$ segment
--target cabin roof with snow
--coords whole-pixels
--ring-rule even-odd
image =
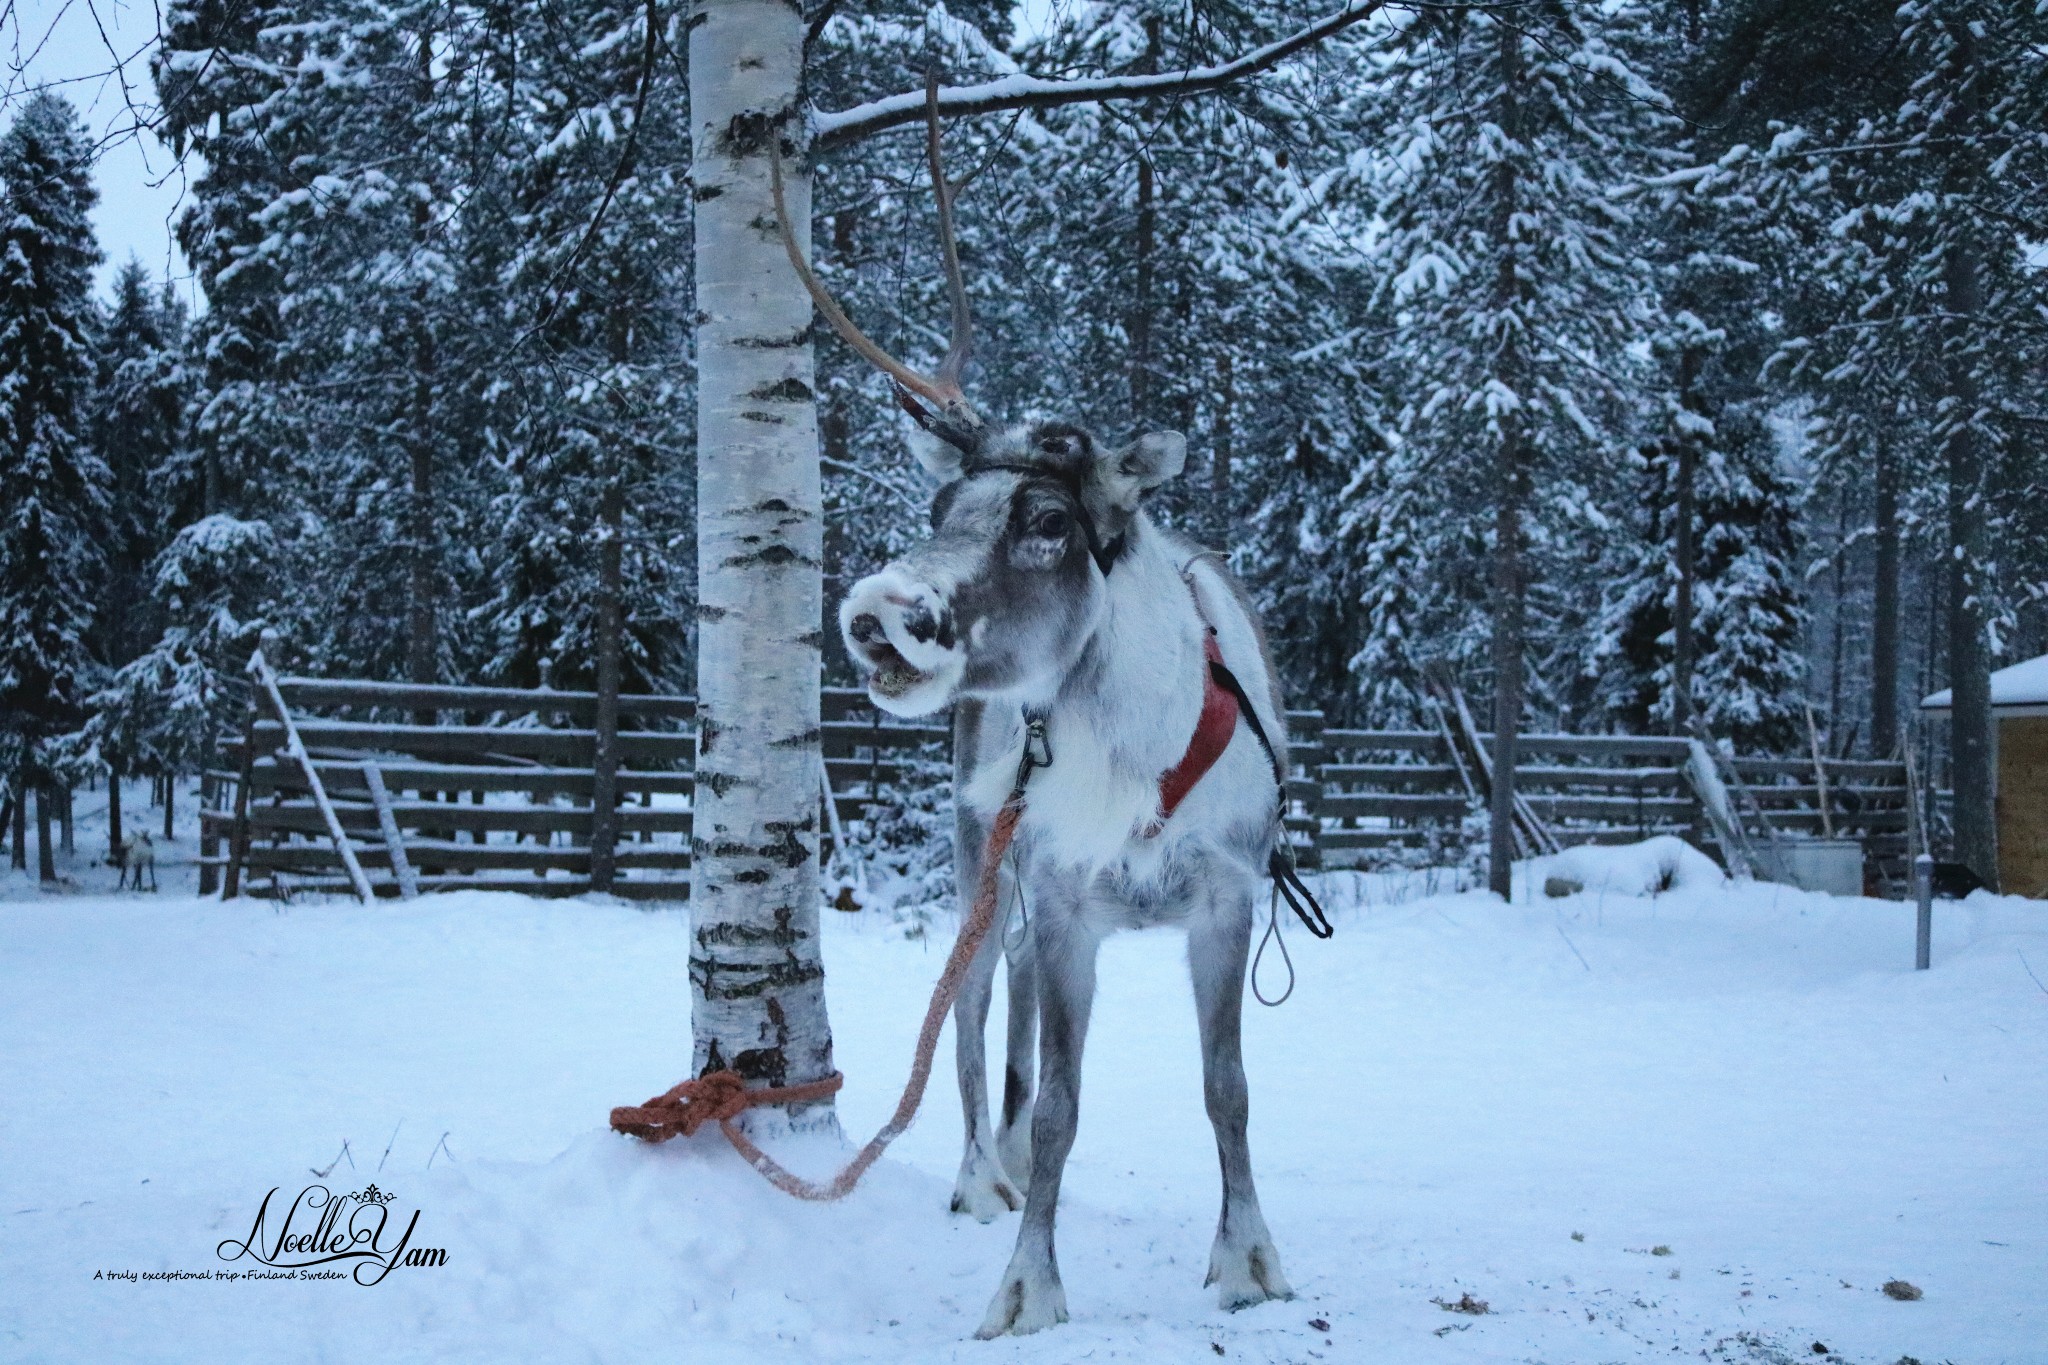
[[[2003,715],[2048,715],[2048,655],[2041,655],[1993,672],[1990,676],[1992,709]],[[1925,698],[1921,704],[1922,711],[1944,713],[1951,709],[1952,691],[1945,689]]]

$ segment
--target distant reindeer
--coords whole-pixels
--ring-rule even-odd
[[[1255,1193],[1247,1140],[1248,1096],[1240,1042],[1242,998],[1257,893],[1282,834],[1274,783],[1285,770],[1284,729],[1280,692],[1252,604],[1217,558],[1151,521],[1142,499],[1183,470],[1184,436],[1155,431],[1116,446],[1066,422],[990,428],[960,389],[972,332],[934,116],[927,145],[954,324],[949,354],[930,377],[907,368],[859,332],[812,274],[783,222],[790,257],[825,318],[853,348],[894,380],[899,401],[925,431],[917,456],[938,481],[928,541],[851,587],[838,611],[846,646],[881,709],[911,717],[953,706],[958,887],[977,886],[986,836],[1031,740],[1042,734],[1054,760],[1033,778],[1002,888],[1012,921],[985,941],[955,1006],[958,1073],[967,1138],[952,1207],[984,1221],[1022,1205],[1020,1238],[978,1335],[1026,1334],[1068,1318],[1054,1251],[1054,1220],[1063,1167],[1076,1134],[1081,1066],[1101,939],[1117,929],[1184,925],[1202,1044],[1205,1097],[1219,1150],[1224,1198],[1207,1274],[1226,1310],[1292,1296]],[[1000,1132],[991,1140],[983,1041],[995,966],[1008,953],[1009,1050]],[[1033,1037],[1042,1086],[1033,1105]]]
[[[117,889],[127,889],[132,879],[133,889],[139,892],[143,889],[142,878],[146,869],[149,879],[149,890],[153,893],[158,891],[154,859],[153,841],[147,832],[138,830],[125,837],[119,848],[117,862],[121,870]]]

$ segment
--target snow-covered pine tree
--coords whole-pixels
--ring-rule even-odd
[[[1637,230],[1655,273],[1658,296],[1649,339],[1656,375],[1634,464],[1638,472],[1635,508],[1599,561],[1607,569],[1601,625],[1586,656],[1610,718],[1627,728],[1687,734],[1696,717],[1744,750],[1781,751],[1803,738],[1802,594],[1791,536],[1798,495],[1779,471],[1781,452],[1764,434],[1768,417],[1788,400],[1760,383],[1761,365],[1784,336],[1781,315],[1756,306],[1760,288],[1778,298],[1802,262],[1798,225],[1807,221],[1775,166],[1728,136],[1725,124],[1696,116],[1687,136],[1640,189]],[[1698,26],[1676,16],[1659,34],[1659,73],[1698,102],[1710,103],[1688,71],[1706,44]],[[1732,613],[1737,602],[1757,616],[1741,621]],[[1774,508],[1758,500],[1778,494],[1788,505]]]
[[[199,487],[187,477],[182,457],[188,383],[182,357],[185,311],[173,291],[157,285],[133,257],[118,270],[96,339],[97,375],[91,402],[92,445],[110,472],[110,509],[100,540],[106,560],[106,577],[94,630],[94,654],[114,668],[137,656],[154,640],[161,623],[150,614],[150,564],[167,543],[171,529],[197,519]]]
[[[227,684],[240,675],[267,624],[263,613],[274,603],[287,562],[269,523],[215,512],[180,529],[149,566],[151,611],[165,624],[147,650],[118,667],[91,699],[92,715],[82,735],[118,773],[175,778],[203,770],[220,736],[237,733],[245,714],[245,694]]]
[[[1912,549],[1905,535],[1925,486],[1908,454],[1922,446],[1928,391],[1925,357],[1896,352],[1874,369],[1864,341],[1897,296],[1892,287],[1868,288],[1885,255],[1856,224],[1858,198],[1876,187],[1871,173],[1891,174],[1883,158],[1826,154],[1854,139],[1858,125],[1906,100],[1892,18],[1886,7],[1849,4],[1783,5],[1766,0],[1724,0],[1688,9],[1668,27],[1685,38],[1665,48],[1670,81],[1693,125],[1688,142],[1697,164],[1665,187],[1694,204],[1695,221],[1717,253],[1751,263],[1756,271],[1735,288],[1710,294],[1707,316],[1728,335],[1706,376],[1713,402],[1798,413],[1813,437],[1807,505],[1852,509],[1843,542],[1823,543],[1835,528],[1826,525],[1807,553],[1858,596],[1864,590],[1861,543],[1869,539],[1870,658],[1867,669],[1848,663],[1839,648],[1828,662],[1831,741],[1840,747],[1856,732],[1872,757],[1891,757],[1897,749],[1902,628],[1917,624],[1899,610]],[[1869,676],[1869,723],[1851,717],[1860,700],[1840,675]],[[1864,614],[1840,592],[1828,591],[1834,622]]]
[[[687,381],[690,258],[672,239],[690,219],[689,147],[681,76],[660,50],[674,17],[659,14],[650,33],[647,6],[628,0],[595,0],[521,21],[517,68],[500,76],[511,90],[555,93],[516,101],[522,111],[503,125],[505,175],[479,190],[510,227],[504,243],[487,247],[477,227],[465,259],[480,263],[503,251],[487,291],[502,298],[521,344],[487,358],[499,368],[483,396],[488,416],[477,433],[500,468],[481,527],[487,595],[477,610],[485,678],[501,685],[588,688],[595,685],[602,543],[617,535],[622,621],[622,690],[688,690],[692,467],[684,460],[693,432],[693,392]],[[616,531],[600,515],[610,487],[618,489]]]
[[[1391,35],[1380,76],[1359,95],[1370,136],[1352,161],[1356,192],[1385,225],[1379,249],[1386,268],[1381,304],[1397,328],[1387,371],[1401,383],[1404,439],[1395,449],[1411,469],[1388,474],[1390,484],[1427,481],[1433,525],[1425,532],[1440,572],[1471,579],[1475,528],[1484,526],[1491,589],[1486,601],[1494,706],[1492,887],[1505,896],[1512,857],[1512,782],[1530,652],[1528,602],[1548,563],[1606,525],[1597,494],[1623,435],[1616,408],[1631,388],[1632,348],[1643,339],[1651,276],[1627,231],[1630,214],[1609,191],[1644,175],[1671,126],[1667,102],[1640,73],[1653,15],[1637,3],[1598,7],[1506,7],[1417,13]],[[1553,654],[1583,620],[1562,595],[1538,623],[1535,653]],[[1479,620],[1459,622],[1469,639]]]
[[[55,783],[68,781],[70,756],[56,741],[81,721],[94,667],[88,646],[100,563],[96,527],[106,510],[108,473],[89,441],[87,408],[93,376],[91,273],[100,256],[88,215],[95,200],[89,139],[69,103],[45,91],[27,99],[0,141],[0,488],[6,491],[0,507],[0,758],[17,801],[37,789],[39,876],[54,880],[49,824]]]
[[[1909,0],[1898,8],[1901,44],[1913,76],[1910,99],[1887,118],[1875,137],[1907,145],[1900,159],[1920,172],[1914,192],[1884,207],[1884,216],[1908,256],[1911,294],[1938,305],[1906,325],[1942,357],[1944,392],[1937,427],[1944,445],[1950,570],[1948,637],[1956,856],[1993,887],[1997,882],[1989,675],[1999,647],[1992,630],[2003,608],[1996,536],[2005,508],[1993,505],[1990,470],[2013,430],[1995,414],[2012,411],[2030,395],[2025,346],[2011,346],[2009,337],[2038,334],[2038,321],[2048,307],[2048,283],[2027,264],[2016,232],[2048,219],[2048,8],[1974,0],[1950,3]]]
[[[283,167],[314,140],[314,131],[285,97],[285,75],[297,62],[286,42],[298,14],[286,0],[254,0],[227,6],[208,0],[174,0],[164,12],[164,37],[151,62],[159,99],[166,113],[163,135],[178,153],[192,152],[198,171],[188,183],[189,204],[177,223],[179,241],[207,303],[191,322],[187,351],[194,389],[189,439],[201,486],[200,514],[252,515],[290,510],[299,490],[290,475],[304,440],[284,408],[286,384],[282,282],[261,211],[285,189]]]
[[[1927,416],[1941,460],[1909,455],[1906,470],[1927,470],[1944,506],[1948,672],[1954,695],[1950,736],[1954,766],[1956,855],[1989,880],[1995,864],[1988,677],[2010,609],[2009,536],[2000,533],[2016,510],[1999,491],[2028,489],[2041,456],[2025,414],[2042,355],[2037,320],[2048,301],[2048,280],[2029,266],[2020,224],[2042,221],[2048,209],[2048,11],[1994,3],[1898,5],[1874,53],[1887,80],[1868,84],[1869,97],[1827,126],[1780,139],[1785,157],[1824,166],[1841,203],[1830,231],[1841,247],[1827,257],[1824,277],[1839,292],[1837,309],[1812,320],[1805,341],[1825,363],[1808,365],[1836,388],[1836,404],[1864,394],[1870,423],[1886,422],[1901,408]]]

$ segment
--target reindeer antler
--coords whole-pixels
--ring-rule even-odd
[[[899,402],[919,424],[963,451],[973,451],[985,423],[966,398],[960,382],[972,349],[971,313],[958,256],[952,209],[957,187],[946,179],[942,168],[937,73],[935,68],[927,73],[928,160],[938,207],[940,242],[950,300],[952,333],[948,352],[933,375],[922,375],[888,354],[855,325],[810,268],[796,242],[785,206],[779,136],[770,138],[771,183],[778,224],[790,262],[825,320],[856,352],[892,379]],[[938,407],[935,413],[917,401],[921,397]]]

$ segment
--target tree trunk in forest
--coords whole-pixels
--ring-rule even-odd
[[[410,343],[413,382],[407,426],[410,466],[407,662],[411,682],[431,685],[439,679],[436,600],[438,521],[434,485],[434,396],[438,381],[436,341],[428,312],[428,285],[415,285]],[[436,96],[432,29],[424,28],[418,36],[416,109],[430,109]],[[416,195],[412,210],[412,230],[417,250],[429,250],[435,227],[429,199]],[[417,723],[436,724],[436,715],[427,711]]]
[[[783,0],[702,0],[693,13],[688,63],[694,148],[698,403],[698,746],[694,808],[690,970],[696,1074],[730,1068],[757,1085],[815,1081],[834,1072],[819,945],[818,804],[823,531],[809,297],[785,257],[771,191],[769,138],[781,138],[786,202],[798,242],[808,249],[811,181],[806,117],[798,102],[804,37],[803,15]],[[741,1120],[757,1133],[779,1125],[837,1130],[830,1100],[786,1109],[751,1108]]]
[[[1134,254],[1134,303],[1129,324],[1131,419],[1135,429],[1144,430],[1151,424],[1152,381],[1152,322],[1156,243],[1156,194],[1155,169],[1143,145],[1138,149]],[[1156,72],[1161,45],[1161,24],[1158,15],[1145,18],[1147,45],[1139,64],[1140,72]]]
[[[121,794],[121,777],[117,769],[109,768],[109,862],[118,861],[123,840]]]
[[[1149,159],[1141,153],[1138,160],[1137,204],[1135,244],[1135,299],[1130,325],[1130,381],[1133,425],[1142,431],[1148,424],[1151,399],[1152,303],[1156,226],[1154,169]]]
[[[1675,524],[1676,581],[1673,611],[1674,641],[1672,693],[1672,733],[1681,737],[1690,733],[1693,695],[1692,682],[1694,659],[1694,592],[1697,573],[1695,532],[1698,437],[1684,429],[1677,434],[1677,477]],[[1700,363],[1699,349],[1687,346],[1681,354],[1679,368],[1679,399],[1682,409],[1694,410],[1694,386]]]
[[[597,633],[597,691],[592,809],[590,882],[592,891],[611,891],[616,870],[619,701],[621,675],[622,588],[621,579],[623,496],[619,470],[614,459],[601,499],[600,516],[601,531]]]
[[[1988,641],[1988,588],[1982,570],[1988,559],[1988,526],[1984,507],[1983,460],[1975,426],[1979,391],[1971,363],[1969,330],[1981,305],[1980,264],[1975,243],[1960,231],[1947,250],[1945,269],[1949,309],[1953,320],[1948,361],[1948,389],[1954,404],[1947,444],[1948,510],[1951,547],[1949,605],[1949,678],[1952,691],[1951,730],[1954,794],[1955,856],[1995,890],[1997,881]]]
[[[1234,450],[1234,410],[1237,397],[1232,359],[1227,351],[1217,357],[1217,407],[1214,427],[1211,471],[1212,523],[1216,529],[1215,544],[1228,552],[1233,522],[1231,506]]]
[[[176,774],[166,773],[163,779],[163,823],[162,838],[169,843],[174,837],[175,791]]]
[[[11,866],[14,870],[26,871],[26,828],[29,793],[25,780],[18,780],[16,795],[12,811]]]
[[[1889,759],[1899,748],[1899,617],[1901,582],[1898,515],[1899,473],[1897,457],[1889,442],[1881,434],[1877,439],[1874,503],[1875,541],[1870,752],[1875,759]]]
[[[1968,866],[1993,890],[1998,889],[1992,755],[1988,631],[1990,581],[1985,575],[1989,554],[1983,455],[1976,428],[1979,393],[1974,360],[1980,350],[1978,313],[1982,306],[1982,252],[1964,207],[1960,207],[1944,250],[1944,280],[1948,318],[1945,357],[1951,411],[1946,453],[1950,541],[1949,664],[1956,859]],[[1954,40],[1951,66],[1944,74],[1959,97],[1953,102],[1959,140],[1978,132],[1983,119],[1976,79],[1974,29],[1957,14],[1946,24]],[[1985,172],[1972,155],[1952,152],[1946,187],[1961,198],[1975,192]]]
[[[46,780],[36,786],[38,879],[43,884],[53,884],[57,881],[52,837],[53,807],[55,796],[53,785]]]
[[[74,821],[74,790],[68,782],[58,789],[59,800],[58,813],[60,834],[59,847],[66,856],[75,854]]]
[[[1517,752],[1522,703],[1524,591],[1521,558],[1521,529],[1526,473],[1519,412],[1500,413],[1495,492],[1496,516],[1493,579],[1494,734],[1490,799],[1489,887],[1505,901],[1512,900]],[[1493,246],[1501,253],[1494,303],[1496,313],[1512,310],[1522,293],[1513,227],[1519,191],[1513,162],[1504,156],[1495,168]],[[1519,138],[1520,31],[1497,16],[1500,38],[1502,98],[1496,122],[1511,145]],[[1503,341],[1494,372],[1502,388],[1520,397],[1524,388],[1519,350],[1511,332]]]
[[[1827,715],[1827,727],[1830,743],[1841,731],[1841,718],[1846,629],[1845,590],[1849,524],[1849,495],[1846,485],[1838,493],[1838,514],[1832,570],[1832,613],[1829,670],[1829,697]]]
[[[432,340],[423,324],[415,337],[415,376],[410,435],[410,487],[408,541],[408,620],[407,659],[409,680],[420,685],[437,682],[434,543],[436,538],[432,442],[429,432],[432,397]],[[420,723],[433,724],[438,717],[429,711]]]

